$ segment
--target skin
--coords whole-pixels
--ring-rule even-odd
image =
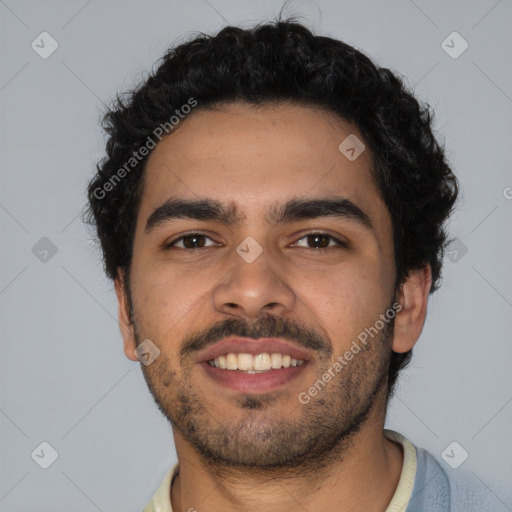
[[[171,489],[172,510],[182,512],[191,509],[226,512],[240,510],[273,512],[293,510],[385,511],[399,480],[403,458],[401,448],[383,436],[386,402],[386,375],[390,352],[408,352],[418,339],[424,323],[431,280],[429,267],[412,271],[396,295],[391,218],[371,175],[371,155],[367,148],[355,161],[349,161],[337,148],[350,133],[364,140],[356,127],[324,111],[291,104],[257,107],[234,102],[212,111],[195,111],[182,121],[177,131],[160,142],[148,159],[136,228],[128,294],[121,269],[116,284],[125,355],[134,362],[137,343],[149,337],[162,353],[152,364],[141,368],[157,404],[172,423],[180,469]],[[197,362],[197,351],[182,356],[183,344],[195,336],[205,347],[213,324],[229,326],[255,326],[271,337],[275,327],[267,318],[278,318],[319,338],[322,348],[309,350],[312,359],[298,377],[272,393],[239,393],[214,382]],[[372,229],[346,218],[320,217],[270,225],[265,217],[271,206],[283,204],[292,199],[348,198],[370,217]],[[214,220],[173,219],[145,232],[146,222],[155,209],[170,198],[193,199],[210,198],[235,207],[240,218],[230,225]],[[299,403],[297,396],[314,384],[364,329],[374,325],[395,299],[402,305],[391,330],[378,335],[308,404]],[[256,240],[264,252],[249,264],[234,251],[248,235]],[[192,230],[211,238],[200,239],[201,250],[165,246]],[[343,247],[330,240],[322,252],[307,235],[312,232],[330,235],[347,243]]]

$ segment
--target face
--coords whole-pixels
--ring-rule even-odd
[[[141,368],[157,404],[173,425],[179,436],[202,456],[231,466],[292,467],[323,456],[363,425],[370,412],[384,404],[376,399],[385,395],[385,383],[393,337],[392,321],[378,322],[394,302],[395,269],[390,216],[370,173],[371,157],[367,148],[353,161],[337,148],[351,134],[363,139],[355,127],[323,111],[292,105],[256,108],[242,104],[230,104],[216,110],[193,112],[170,137],[161,141],[148,160],[134,242],[130,281],[130,292],[135,330],[125,334],[125,355],[134,360],[135,343],[149,338],[161,352],[154,362]],[[355,341],[360,350],[346,357]],[[126,306],[123,293],[119,293],[122,309]]]

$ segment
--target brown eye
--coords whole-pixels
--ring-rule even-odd
[[[216,245],[208,236],[198,233],[190,233],[192,234],[185,235],[175,240],[171,243],[167,245],[167,248],[176,247],[182,249],[190,249],[188,250],[198,249],[211,246]],[[212,243],[208,245],[207,244],[208,239]]]
[[[308,238],[308,244],[310,247],[321,248],[325,248],[329,246],[330,238],[329,236],[323,235],[313,234],[315,235],[308,235],[307,240]]]
[[[202,247],[205,245],[205,237],[202,235],[191,235],[183,238],[183,244],[186,249]]]
[[[346,246],[346,244],[334,237],[328,234],[324,233],[310,233],[303,237],[298,240],[296,244],[297,246],[309,248],[314,249],[327,249],[331,247]],[[303,241],[303,243],[299,242]]]

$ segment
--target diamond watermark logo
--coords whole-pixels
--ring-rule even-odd
[[[159,356],[161,352],[157,346],[149,339],[145,339],[142,343],[140,343],[134,351],[135,356],[146,366],[148,366],[154,362]]]
[[[32,252],[42,263],[46,263],[54,257],[58,250],[54,243],[47,237],[42,237],[32,248]]]
[[[42,32],[32,41],[31,46],[34,51],[43,59],[49,58],[57,49],[59,45],[57,41],[47,32]]]
[[[242,241],[236,249],[237,254],[244,259],[247,263],[251,263],[255,261],[262,253],[263,249],[260,245],[253,237],[248,237]]]
[[[442,459],[453,469],[456,469],[462,465],[467,459],[469,455],[468,453],[458,442],[454,441],[445,448],[441,454]]]
[[[365,145],[355,134],[351,134],[343,140],[338,147],[339,151],[350,161],[354,161],[365,151]]]
[[[48,442],[44,441],[35,448],[31,454],[31,458],[43,469],[47,469],[56,461],[58,457],[58,453]]]
[[[455,31],[450,34],[442,41],[441,46],[444,51],[453,59],[457,59],[466,51],[469,46],[468,42],[464,39],[460,33]]]
[[[453,263],[457,263],[465,256],[468,251],[468,248],[460,239],[456,238],[448,244],[446,251],[447,258]]]

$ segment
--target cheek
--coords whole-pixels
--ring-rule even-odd
[[[313,311],[320,324],[330,335],[334,344],[337,340],[344,345],[351,342],[361,331],[375,323],[381,313],[384,313],[389,301],[388,286],[380,280],[379,274],[375,269],[369,270],[353,267],[349,268],[332,270],[327,273],[318,274],[313,278],[304,279],[302,283],[295,286],[295,292],[300,302],[304,303],[307,309]]]
[[[198,321],[204,308],[204,303],[210,300],[212,283],[200,272],[191,273],[163,271],[163,269],[147,265],[140,273],[133,276],[134,284],[132,291],[135,312],[143,334],[166,343],[170,339],[175,339],[178,330],[182,330],[184,326]]]

